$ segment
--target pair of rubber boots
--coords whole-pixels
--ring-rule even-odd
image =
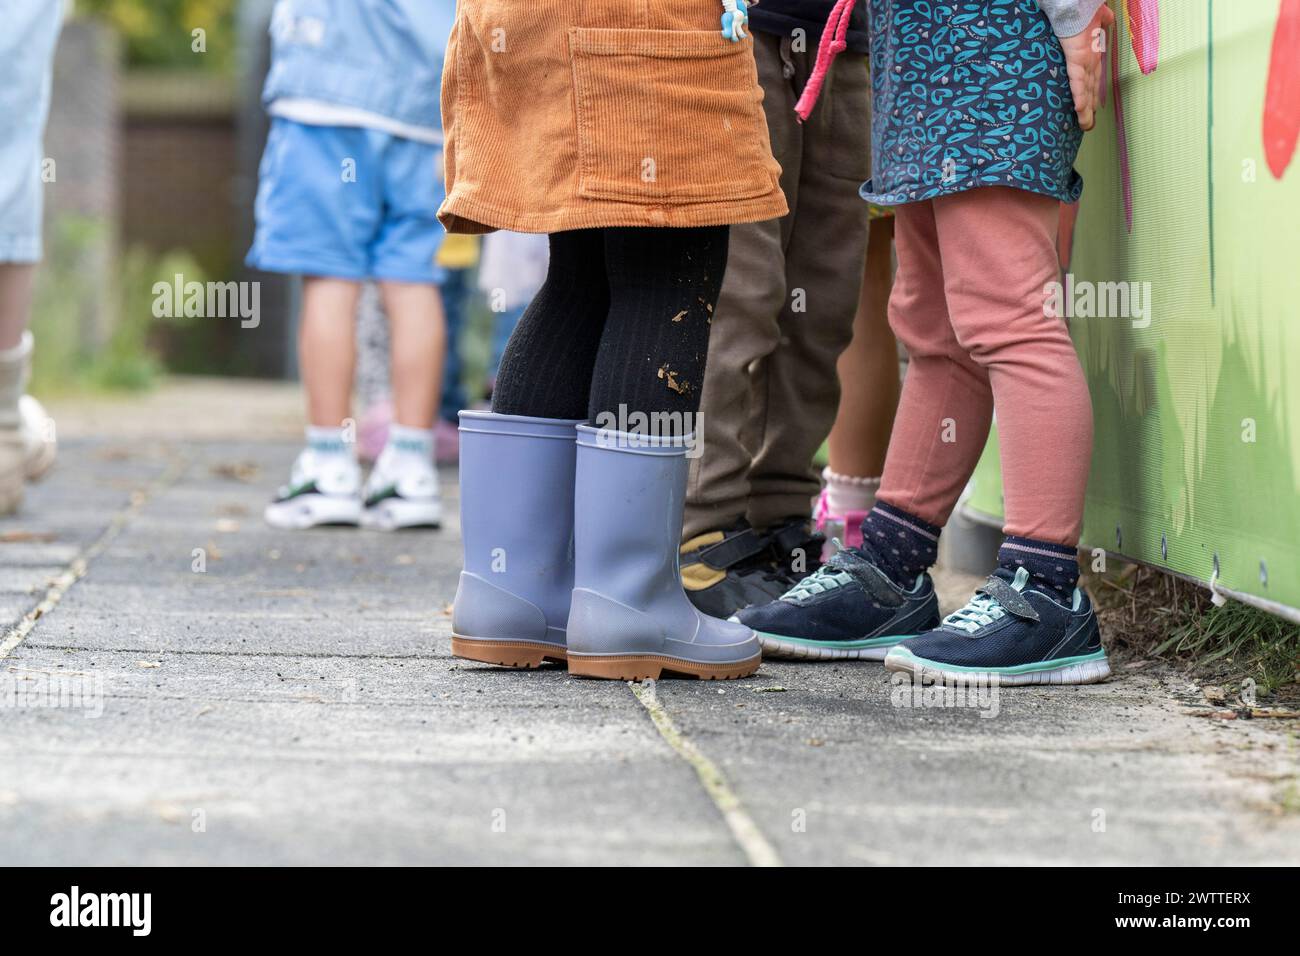
[[[687,470],[688,440],[638,436],[590,427],[580,422],[474,412],[460,412],[460,488],[464,564],[453,609],[453,654],[462,658],[514,667],[536,667],[546,660],[566,662],[572,675],[632,681],[657,678],[663,673],[709,679],[741,678],[760,666],[761,649],[751,629],[698,613],[681,588],[678,560]]]

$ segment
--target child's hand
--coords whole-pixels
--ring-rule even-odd
[[[1099,99],[1109,29],[1114,21],[1114,14],[1104,2],[1097,10],[1088,26],[1075,36],[1059,39],[1064,52],[1072,96],[1080,127],[1086,132],[1095,126],[1095,109]]]

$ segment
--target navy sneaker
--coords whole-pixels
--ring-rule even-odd
[[[1039,590],[1027,588],[1029,573],[1021,567],[1013,575],[1002,568],[995,572],[965,607],[947,616],[939,628],[904,642],[890,650],[884,661],[888,670],[909,672],[915,677],[952,683],[962,681],[996,682],[1003,685],[1048,684],[1083,684],[1103,681],[1111,674],[1092,604],[1082,590],[1076,588],[1069,608]]]
[[[825,565],[801,581],[775,601],[742,610],[731,618],[755,630],[765,657],[811,660],[882,660],[890,648],[902,640],[929,630],[939,625],[938,603],[929,574],[921,574],[910,591],[900,589],[856,548],[838,551]]]

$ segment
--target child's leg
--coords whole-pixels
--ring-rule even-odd
[[[945,290],[953,325],[960,342],[987,371],[996,403],[1008,534],[1074,547],[1078,540],[1091,453],[1092,420],[1090,396],[1075,348],[1062,319],[1046,314],[1046,286],[1059,278],[1056,242],[1060,203],[1019,189],[1002,187],[977,189],[933,202],[946,279]]]
[[[16,511],[22,500],[25,463],[27,457],[22,429],[21,401],[25,391],[30,362],[31,343],[25,332],[29,313],[31,283],[34,267],[27,264],[0,263],[0,516]]]
[[[441,522],[441,508],[435,464],[435,434],[433,428],[439,401],[446,333],[440,292],[434,283],[382,280],[379,286],[390,325],[393,417],[384,447],[378,456],[364,488],[365,510],[362,516],[363,526],[386,530],[414,527],[439,527]]]
[[[586,416],[593,366],[609,305],[601,231],[593,228],[549,235],[550,258],[546,279],[518,322],[503,352],[490,412],[469,411],[461,413],[460,503],[464,566],[453,608],[453,653],[463,658],[513,666],[536,666],[544,660],[563,660],[573,587],[576,427]]]
[[[329,277],[304,277],[299,334],[300,372],[306,396],[308,419],[306,446],[294,462],[288,484],[281,487],[263,513],[266,521],[276,528],[299,529],[324,524],[356,524],[361,514],[360,475],[355,446],[348,439],[343,422],[351,416],[351,396],[355,357],[355,313],[360,295],[360,282]]]
[[[27,328],[31,312],[35,264],[25,263],[0,263],[0,515],[17,508],[22,492],[22,482],[39,480],[52,465],[56,451],[53,423],[39,402],[25,394],[31,370],[32,338]]]
[[[0,263],[0,351],[12,349],[20,344],[30,316],[35,270],[36,266],[32,263]]]
[[[936,560],[938,535],[975,467],[987,437],[992,414],[992,396],[986,371],[962,348],[950,324],[933,202],[903,204],[896,208],[896,243],[899,265],[889,304],[890,325],[907,350],[909,361],[875,506],[863,524],[864,544],[877,564],[899,587],[907,587]]]
[[[415,429],[432,429],[440,394],[446,339],[442,302],[438,287],[428,284],[385,281],[379,285],[390,324],[391,348],[391,375],[395,423]]]
[[[24,339],[30,313],[35,265],[26,263],[0,263],[0,428],[17,428],[20,420],[19,404],[26,388],[30,359],[30,344]]]
[[[706,366],[712,309],[716,303],[727,264],[728,227],[693,228],[618,228],[605,230],[605,260],[610,292],[610,307],[593,373],[587,417],[594,422],[602,413],[618,416],[621,405],[629,412],[666,413],[675,417],[667,421],[688,431],[694,431]]]
[[[834,553],[823,567],[777,601],[739,611],[738,620],[757,631],[765,655],[803,660],[884,659],[893,645],[938,626],[938,603],[932,582],[923,574],[936,560],[939,530],[976,461],[991,417],[991,399],[985,374],[959,346],[948,320],[935,224],[930,202],[899,205],[894,213],[898,268],[888,305],[888,322],[910,356],[875,504],[861,522],[862,546]],[[853,407],[854,393],[879,396],[862,382],[848,383],[861,370],[843,375],[842,411]],[[879,360],[896,367],[894,343],[877,331]],[[875,262],[880,280],[887,280],[887,260]],[[963,427],[954,435],[946,423],[959,418]]]
[[[946,279],[945,290],[954,329],[961,343],[988,372],[998,414],[1007,538],[999,554],[999,564],[1011,570],[1024,566],[1037,586],[1053,592],[1062,603],[1069,604],[1078,576],[1076,554],[1091,456],[1093,424],[1089,391],[1073,344],[1062,319],[1046,312],[1046,286],[1059,278],[1057,242],[1059,202],[1011,187],[977,189],[933,202]]]
[[[493,413],[573,420],[586,418],[592,390],[592,375],[609,307],[609,290],[605,270],[604,240],[600,229],[565,231],[549,235],[550,257],[546,280],[520,319],[504,351],[492,398]]]
[[[894,335],[889,325],[887,308],[892,280],[892,249],[893,217],[871,220],[862,289],[850,344],[838,360],[837,371],[842,393],[836,420],[828,439],[829,463],[827,471],[829,507],[834,515],[867,511],[873,505],[899,400],[899,366]],[[849,536],[857,530],[845,528]]]
[[[579,427],[574,494],[574,586],[567,631],[569,672],[574,675],[622,679],[656,678],[664,671],[716,679],[745,676],[758,668],[762,651],[753,633],[744,626],[703,615],[687,598],[677,569],[690,444],[683,440],[699,426],[695,420],[708,350],[709,320],[727,265],[728,227],[688,228],[613,228],[602,230],[611,303],[593,373],[587,414],[598,428]],[[632,414],[645,414],[658,423],[653,435],[623,434],[634,429],[621,423]]]
[[[897,206],[896,241],[899,265],[888,307],[891,327],[907,350],[909,361],[883,473],[878,499],[936,526],[945,524],[983,449],[992,416],[992,396],[986,371],[963,348],[952,328],[944,288],[945,263],[942,263],[933,202]]]
[[[306,394],[308,418],[312,426],[339,428],[351,414],[351,399],[355,360],[355,314],[360,292],[360,284],[354,281],[328,277],[305,277],[303,281],[299,344],[300,370]]]
[[[1074,347],[1061,319],[1046,313],[1046,287],[1059,276],[1056,242],[1059,204],[1054,199],[1007,187],[977,189],[933,201],[949,311],[957,338],[987,373],[996,402],[1001,450],[1007,537],[998,555],[998,569],[966,606],[946,618],[943,626],[899,644],[885,656],[886,669],[913,674],[913,679],[1010,684],[1080,684],[1104,680],[1111,674],[1091,602],[1076,587],[1078,572],[1076,554],[1091,447],[1092,423],[1089,393]]]

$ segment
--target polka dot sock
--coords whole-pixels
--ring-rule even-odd
[[[898,586],[909,592],[914,586],[917,577],[936,562],[939,536],[941,529],[912,514],[878,500],[862,523],[863,542],[862,549],[870,560]]]
[[[1013,573],[1022,566],[1028,571],[1030,578],[1029,587],[1042,591],[1068,607],[1072,605],[1073,595],[1079,576],[1076,547],[1017,536],[1007,536],[999,549],[998,560],[999,567]]]

